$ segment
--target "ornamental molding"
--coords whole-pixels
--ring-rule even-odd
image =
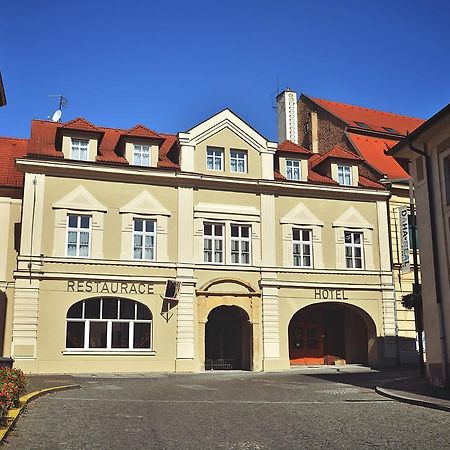
[[[52,209],[67,209],[72,210],[93,211],[106,212],[107,208],[98,201],[85,187],[80,185],[72,191],[54,203],[53,202]]]

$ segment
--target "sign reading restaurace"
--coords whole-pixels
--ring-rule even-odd
[[[67,292],[84,292],[89,293],[112,294],[153,294],[153,284],[146,282],[129,282],[107,281],[87,281],[69,280],[67,283]]]

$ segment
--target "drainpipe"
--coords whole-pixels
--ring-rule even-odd
[[[424,144],[424,151],[414,146],[409,140],[408,145],[412,151],[423,156],[425,161],[429,208],[431,235],[433,255],[434,272],[436,291],[436,300],[438,307],[438,317],[440,332],[441,351],[442,371],[444,386],[448,387],[448,365],[447,346],[444,322],[444,315],[442,303],[442,299],[441,278],[439,268],[437,237],[436,225],[434,219],[435,215],[434,194],[432,183],[432,172],[431,163],[426,144]]]

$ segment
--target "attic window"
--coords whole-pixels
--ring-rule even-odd
[[[381,127],[390,133],[398,134],[400,133],[396,130],[390,127]]]
[[[371,129],[371,127],[366,124],[367,123],[355,121],[354,123],[358,126],[365,129]]]

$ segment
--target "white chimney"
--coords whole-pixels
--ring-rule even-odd
[[[277,115],[278,137],[278,142],[281,143],[286,140],[288,140],[298,144],[298,126],[297,103],[297,94],[288,88],[277,96]]]

